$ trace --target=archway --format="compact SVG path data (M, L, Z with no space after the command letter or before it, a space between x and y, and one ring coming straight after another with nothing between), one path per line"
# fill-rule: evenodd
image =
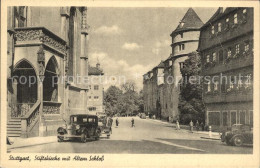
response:
M25 115L37 100L37 77L35 71L35 70L31 64L26 60L22 60L15 66L12 77L13 94L12 99L12 109L11 116L12 118L17 117L21 117Z
M46 66L43 83L43 101L53 102L57 102L58 100L58 86L57 82L58 78L58 67L57 62L54 56L48 61L48 62Z

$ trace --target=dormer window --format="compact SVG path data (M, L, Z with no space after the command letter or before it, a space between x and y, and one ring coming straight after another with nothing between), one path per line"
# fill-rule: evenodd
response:
M228 29L229 27L229 18L226 18L225 29Z
M247 9L243 9L242 20L245 24L247 17Z
M228 48L227 57L230 58L232 53L231 52L231 48Z
M215 34L215 29L214 31L215 27L213 25L211 28L211 34Z
M237 14L238 13L234 14L234 24L237 24L238 23Z
M216 62L216 52L215 52L212 54L213 58L212 57L213 62Z
M182 28L184 26L184 22L181 22L180 24L180 28Z
M240 50L240 45L238 43L236 46L236 54L239 54Z
M209 63L210 61L210 55L207 55L206 58L206 62Z
M221 30L222 26L221 28L222 24L220 23L218 23L218 32L221 32Z

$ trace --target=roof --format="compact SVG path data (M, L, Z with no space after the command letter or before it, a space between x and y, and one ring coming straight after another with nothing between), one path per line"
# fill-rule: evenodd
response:
M101 69L97 67L95 67L89 66L88 69L88 75L103 75L104 74L102 69Z
M164 68L164 64L162 60L160 63L156 68Z
M195 11L191 8L188 9L188 10L180 22L180 23L175 30L174 30L172 34L182 31L186 31L192 29L190 30L196 29L200 29L203 25L204 24L199 17ZM181 23L184 23L183 26Z
M224 16L225 16L229 13L235 10L236 9L238 8L233 7L229 7L224 10L223 7L220 7L215 13L202 27L202 28L210 24L211 23L212 23L221 18Z

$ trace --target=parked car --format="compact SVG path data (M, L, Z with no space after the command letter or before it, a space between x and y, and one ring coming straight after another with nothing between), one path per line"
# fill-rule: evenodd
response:
M231 145L240 146L244 144L253 144L253 131L251 127L252 126L240 124L235 124L231 126L231 131L224 131L221 135L221 141L226 143L227 145Z
M110 138L110 136L112 133L112 127L113 119L109 117L108 117L105 115L99 115L98 117L99 121L98 124L100 128L101 132L101 134L104 134L108 137L106 138Z
M141 113L140 118L142 119L146 119L146 114L145 113Z
M84 143L88 140L86 139L93 139L98 140L101 134L101 130L99 126L98 125L98 118L96 115L81 114L77 115L71 115L70 118L70 122L67 126L66 120L65 122L65 126L57 128L57 134L58 142L63 142L61 141L68 140L79 139L79 140Z

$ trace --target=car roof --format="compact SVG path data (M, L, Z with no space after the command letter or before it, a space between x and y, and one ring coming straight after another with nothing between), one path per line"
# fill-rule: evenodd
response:
M84 116L93 117L97 117L97 115L89 114L74 114L76 115L72 115L69 117L78 116Z

